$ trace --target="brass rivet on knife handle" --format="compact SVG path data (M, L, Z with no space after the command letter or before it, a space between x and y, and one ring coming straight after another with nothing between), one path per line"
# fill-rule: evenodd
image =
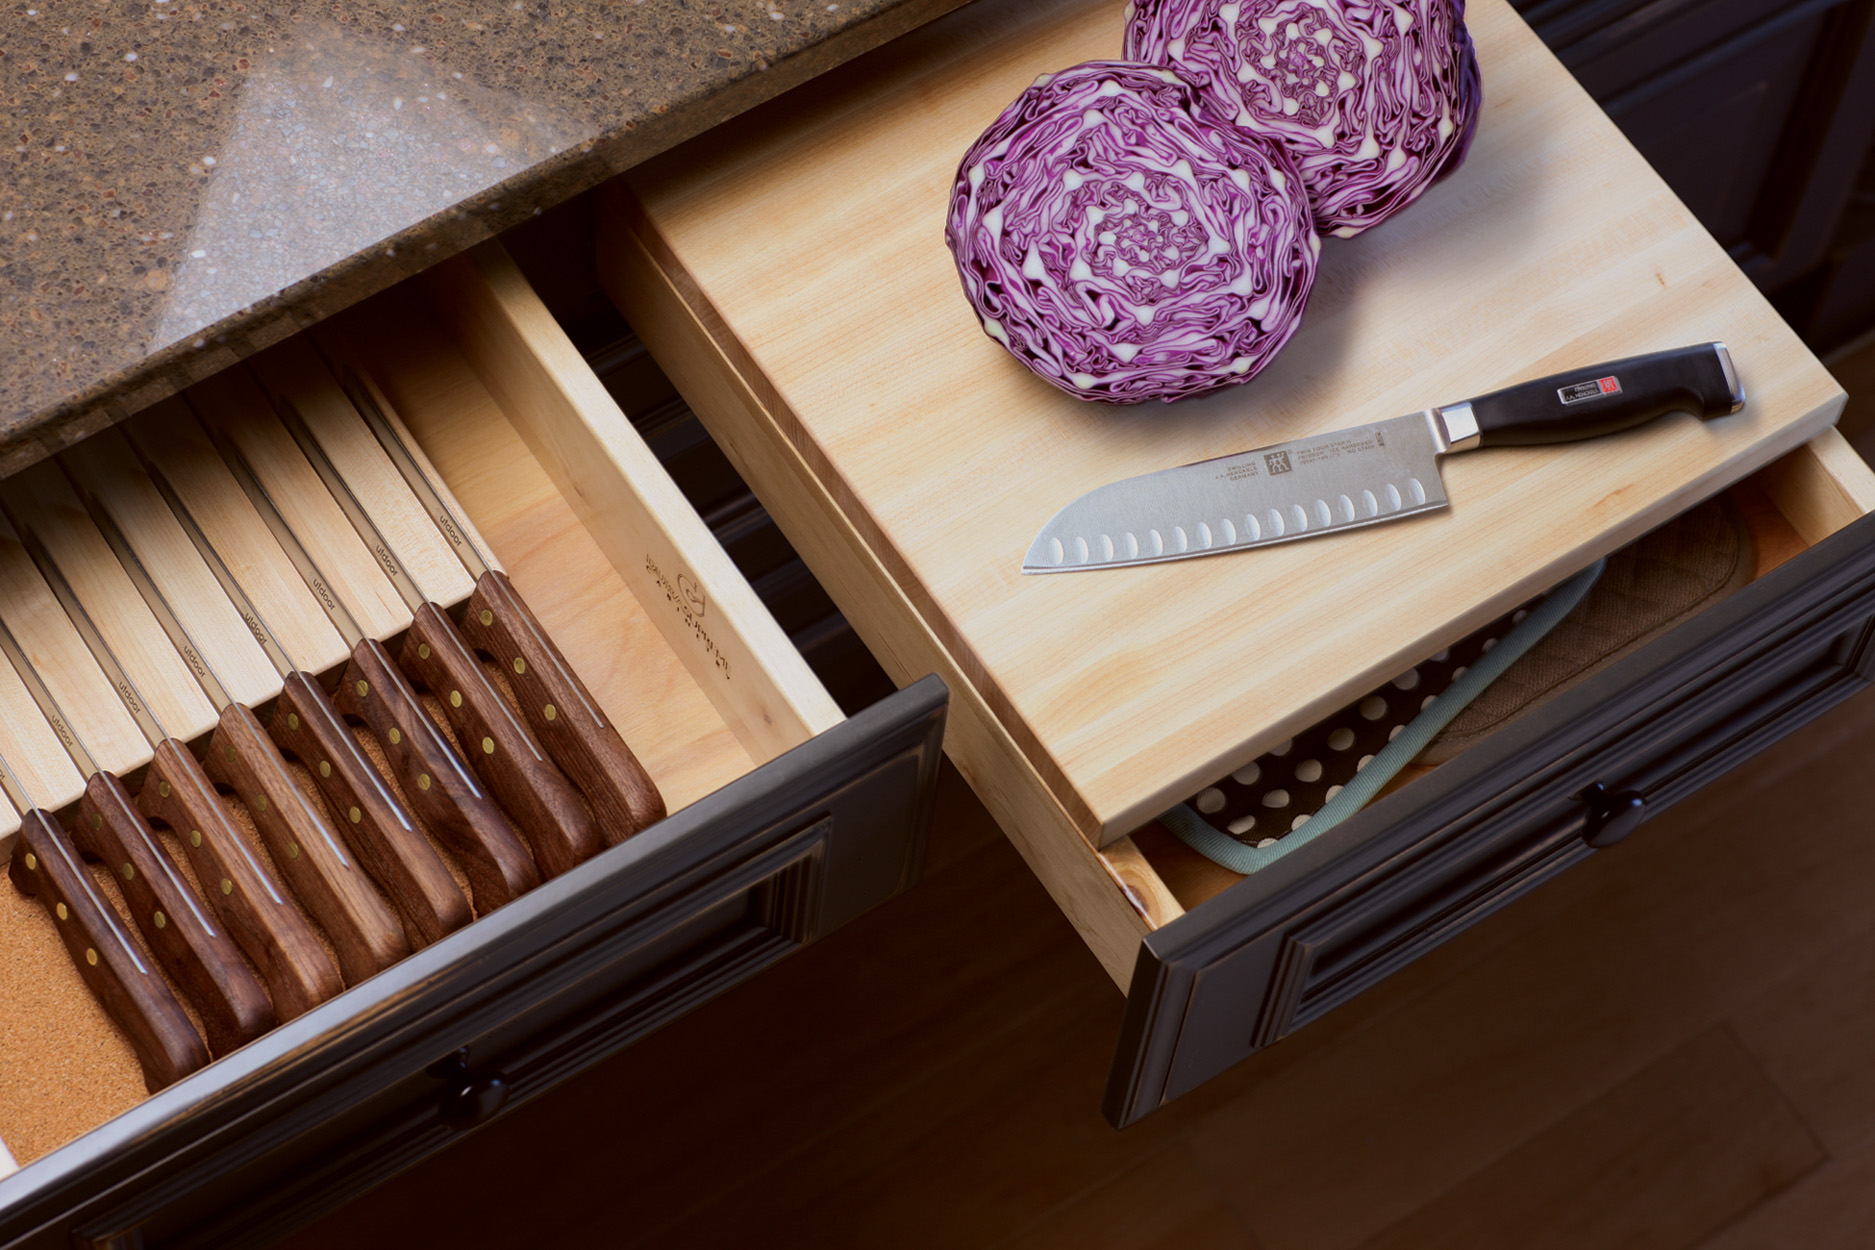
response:
M320 791L336 813L358 812L358 818L341 823L354 850L372 877L387 891L407 921L410 935L418 944L429 944L471 920L470 908L444 864L366 758L355 739L311 681L296 669L283 675L283 693L275 714L273 737L305 761L324 760L332 766L313 773ZM208 427L208 434L239 483L313 590L334 605L333 621L354 647L362 637L358 625L337 601L238 448L220 429Z
M169 824L183 845L201 881L229 882L229 890L209 890L208 902L262 977L280 1021L293 1019L342 991L343 983L329 955L297 908L260 864L235 826L197 760L177 741L169 738L157 746L144 787L138 796L138 809L147 817Z
M462 767L399 673L387 664L376 677L378 684L398 687L376 700L360 700L355 692L360 668L373 669L369 653L382 647L365 635L331 590L237 446L222 431L203 422L212 443L303 578L326 607L353 655L338 693L338 708L365 719L387 746L387 755L420 819L461 861L481 911L493 910L538 882L539 877L501 812ZM380 858L400 859L411 865L406 876L439 885L434 870L447 873L425 841L408 838L394 855L388 848ZM358 750L348 732L344 741L330 740L324 760ZM319 769L316 775L323 786L342 782L337 770ZM434 889L399 898L400 904L419 905ZM461 782L432 788L422 777L457 778ZM437 913L435 925L455 927L446 914ZM300 714L283 706L286 716ZM402 742L390 742L393 730Z
M589 695L503 573L493 570L480 577L465 617L464 632L474 644L509 662L510 680L532 728L560 766L582 790L599 815L602 835L611 845L663 818L666 808L657 787L622 737L601 715Z
M168 737L154 743L154 756L137 807L145 817L162 821L175 830L201 880L227 882L228 889L207 891L208 903L265 981L278 1019L291 1019L340 992L344 986L329 956L297 908L280 891L251 853L197 759L180 743ZM105 504L73 477L73 482L94 522L172 640L177 640L198 679L207 677L203 691L223 709L227 696L206 661L174 616ZM161 493L169 487L158 475L151 477ZM244 610L251 629L262 622ZM283 654L275 642L268 655Z
M426 603L418 608L401 653L404 666L432 690L450 692L442 704L459 741L480 746L467 751L474 767L526 834L543 877L557 876L605 847L596 823L563 773L536 750L531 736L515 718L505 699L493 688L477 657L470 651L446 616L435 605Z
M327 933L347 984L356 984L410 953L403 929L307 795L298 786L252 712L237 702L223 709L208 760L209 774L244 798L275 862L288 884Z
M664 816L666 807L653 781L614 727L608 723L589 693L504 574L491 568L395 430L368 382L347 366L335 370L351 403L478 584L463 620L463 632L472 642L510 666L521 707L534 734L596 809L605 840L613 845Z
M125 874L123 887L131 916L166 969L201 1012L211 1049L219 1054L235 1048L272 1027L276 1016L263 990L227 935L218 931L202 911L117 778L98 769L87 754L73 760L87 775L87 787L73 835L81 848L111 863L142 869ZM31 529L0 505L54 596L154 748L168 737L60 570ZM2 645L43 710L58 714L56 702L32 667L8 632ZM166 916L163 924L154 921L159 912Z
M207 1064L209 1053L179 1001L144 958L112 908L104 901L50 814L29 805L21 807L20 850L9 863L9 877L23 894L40 899L79 974L110 1017L127 1036L143 1070L146 1086L152 1094ZM10 796L18 780L11 779Z
M478 911L485 913L538 885L541 877L529 852L511 830L507 820L443 738L380 642L367 638L356 646L334 700L341 711L362 718L379 738L396 776L406 779L404 797L417 816L456 857L469 881Z
M315 775L330 804L349 818L351 846L402 912L413 946L428 945L472 919L467 901L442 862L414 826L411 817L358 749L355 738L316 684L302 671L286 676L272 728L274 738L304 761L321 761Z
M405 666L434 690L450 689L447 712L460 742L481 744L482 750L466 749L472 767L518 824L529 841L543 876L553 876L571 866L567 856L587 857L604 847L594 820L565 774L543 754L531 733L521 724L441 610L428 602L290 403L268 392L278 416L360 536L386 570L414 613L404 652ZM447 657L434 657L425 665L412 665L413 644L451 652ZM448 685L431 679L430 673L449 669Z
M109 773L97 772L87 782L72 840L84 851L121 870L119 880L127 908L148 943L184 993L199 1009L211 1054L224 1055L272 1028L277 1018L270 1000L228 936L218 931L160 845L149 836L148 828L123 784Z

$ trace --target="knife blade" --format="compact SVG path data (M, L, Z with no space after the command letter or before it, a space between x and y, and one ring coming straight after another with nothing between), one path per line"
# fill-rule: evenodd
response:
M1045 524L1025 555L1022 572L1036 574L1143 565L1263 546L1365 527L1443 509L1449 504L1439 472L1439 457L1480 447L1571 441L1631 428L1677 410L1708 419L1740 411L1746 401L1730 353L1716 341L1605 363L1529 381L1478 397L1363 426L1338 430L1111 482L1068 503Z

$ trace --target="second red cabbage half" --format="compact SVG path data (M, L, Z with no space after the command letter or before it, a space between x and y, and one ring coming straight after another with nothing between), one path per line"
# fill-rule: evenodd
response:
M1000 115L963 157L951 197L947 233L965 291L985 330L1038 376L1079 398L1115 403L1176 399L1251 379L1290 338L1299 323L1316 268L1320 244L1296 165L1279 146L1243 133L1207 112L1189 82L1171 68L1116 62L1091 62L1040 78Z
M1174 66L1202 87L1210 103L1248 133L1270 137L1289 147L1308 185L1319 232L1347 237L1372 227L1403 208L1462 161L1477 124L1483 96L1476 53L1464 24L1462 0L1134 0L1126 25L1126 55L1133 60Z

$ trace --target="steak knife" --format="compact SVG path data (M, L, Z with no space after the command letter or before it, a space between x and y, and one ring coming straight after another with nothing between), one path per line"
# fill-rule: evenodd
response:
M1738 412L1746 402L1731 356L1722 342L1710 342L1605 363L1518 384L1478 397L1367 425L1331 432L1115 481L1081 496L1056 512L1031 545L1023 561L1023 573L1050 573L1133 566L1204 556L1349 530L1442 509L1448 505L1438 467L1438 457L1479 447L1565 442L1609 434L1679 410L1707 419Z

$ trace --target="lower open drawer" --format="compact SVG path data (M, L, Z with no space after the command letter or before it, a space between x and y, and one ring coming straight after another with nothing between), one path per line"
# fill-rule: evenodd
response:
M609 292L870 647L898 681L935 669L954 693L946 750L1129 999L1104 1110L1115 1124L1128 1124L1342 1002L1588 854L1593 786L1657 812L1869 682L1875 602L1875 475L1831 429L1755 472L1738 489L1769 502L1755 510L1760 575L1725 599L1269 867L1239 879L1146 828L1095 849L1002 715L902 584L903 569L853 519L858 507L779 389L750 364L749 349L669 251L631 191L616 187L598 225L599 270Z
M1166 835L1149 829L1106 857L1134 886L1134 897L1160 899L1130 977L1128 1012L1107 1096L1107 1111L1118 1123L1133 1120L1335 1007L1631 829L1870 683L1875 667L1875 476L1832 430L1748 480L1740 492L1763 491L1777 506L1754 521L1760 565L1752 582L1582 684L1534 707L1473 747L1383 798L1298 851L1245 878L1204 863ZM1629 809L1614 839L1600 836L1613 796Z
M920 870L947 698L937 680L920 682L845 718L500 249L492 246L346 314L339 327L468 519L660 787L671 815L151 1096L130 1050L81 984L40 905L0 886L0 1139L24 1167L0 1181L0 1245L260 1244L615 1051L906 887ZM126 739L83 697L97 673L48 672L80 734L108 744L99 759L136 789L150 750ZM30 783L62 807L75 796L42 742ZM16 724L0 731L9 755L31 754ZM395 642L410 619L393 614L371 632Z

